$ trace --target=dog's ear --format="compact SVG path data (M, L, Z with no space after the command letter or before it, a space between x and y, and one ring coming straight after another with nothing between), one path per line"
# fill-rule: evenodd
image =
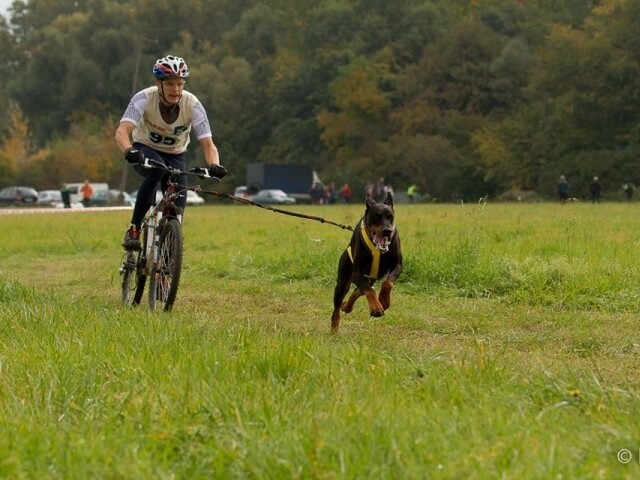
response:
M373 206L374 206L376 202L374 198L367 194L365 203L366 207L367 210Z
M393 194L392 196L391 192L387 192L386 198L385 199L383 203L393 208Z

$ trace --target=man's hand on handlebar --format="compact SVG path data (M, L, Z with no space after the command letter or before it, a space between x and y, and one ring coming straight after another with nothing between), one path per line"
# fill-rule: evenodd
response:
M227 171L225 167L221 165L217 164L212 164L207 167L208 172L211 177L216 177L214 178L222 179L227 173Z
M145 158L143 152L139 150L134 147L128 147L124 152L124 157L126 161L132 165L140 165L144 164Z
M200 178L214 178L219 180L224 177L227 173L226 168L221 165L216 164L206 167L201 167L191 168L190 172L200 176Z

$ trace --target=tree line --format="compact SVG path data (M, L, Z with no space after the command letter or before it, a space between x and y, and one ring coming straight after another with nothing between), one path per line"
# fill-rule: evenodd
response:
M279 0L15 0L6 19L0 18L0 59L4 85L0 92L0 185L21 183L52 189L62 182L90 178L132 190L139 181L122 173L125 166L112 135L132 93L152 83L151 68L156 58L170 53L186 58L191 74L186 88L197 95L207 109L222 162L231 172L221 189L243 184L247 162L311 164L324 182L350 183L356 193L381 176L398 191L416 183L421 193L447 201L453 194L469 201L510 191L534 191L551 198L560 173L571 180L574 192L586 192L591 177L599 175L605 194L630 181L640 184L639 153L640 1L626 0ZM188 161L202 162L194 148Z

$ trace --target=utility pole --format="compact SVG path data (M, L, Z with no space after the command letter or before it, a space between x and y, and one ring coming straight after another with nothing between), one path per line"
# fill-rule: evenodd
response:
M137 91L138 79L141 56L142 44L145 38L139 38L136 44L136 58L133 79L132 83L131 96L133 96ZM126 187L128 169L128 165L124 165L122 172L121 185L121 191L119 200L121 205L124 205L124 195L123 193Z

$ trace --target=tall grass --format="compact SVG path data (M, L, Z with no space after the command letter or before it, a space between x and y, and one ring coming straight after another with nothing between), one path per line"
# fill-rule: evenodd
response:
M447 478L636 478L640 472L640 437L635 426L640 410L637 366L639 354L637 303L639 278L637 204L506 205L397 205L406 268L394 291L392 307L381 319L369 318L364 300L344 319L340 335L329 335L329 319L338 258L351 233L328 225L247 207L219 205L188 209L185 219L184 274L174 311L167 315L119 305L119 246L129 212L0 216L0 478ZM295 208L342 223L354 224L363 211L360 205ZM629 449L634 460L628 465L616 459L620 449Z

